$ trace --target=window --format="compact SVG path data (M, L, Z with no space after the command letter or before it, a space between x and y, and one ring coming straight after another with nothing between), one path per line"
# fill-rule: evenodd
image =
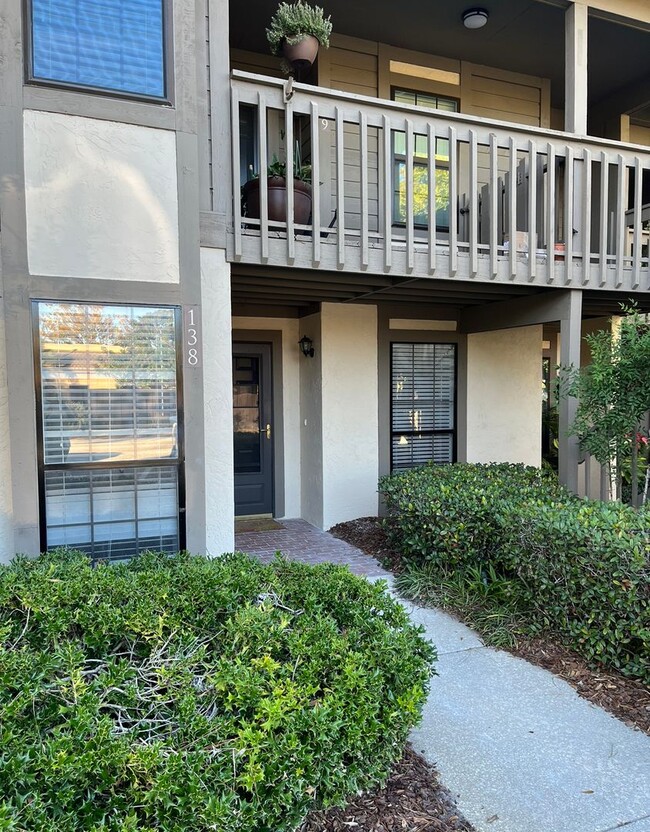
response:
M431 461L438 463L451 463L455 460L456 418L456 345L432 343L392 343L391 348L391 468L395 470L413 467Z
M164 40L164 0L31 0L31 54L30 79L66 85L110 91L151 98L163 99L167 96L165 73Z
M38 302L34 311L37 351L37 389L39 424L39 450L43 548L72 547L98 558L123 558L147 549L175 552L185 545L178 511L182 504L182 488L179 419L179 381L177 369L178 317L176 310L168 308L86 305Z
M413 176L414 180L414 222L417 227L428 227L428 197L429 193L427 136L415 134L414 141ZM436 162L435 174L436 180L436 228L444 232L449 229L449 143L447 139L436 138L435 156ZM393 221L397 224L405 224L407 212L406 199L406 136L404 132L393 131L394 180L393 211ZM393 98L396 102L449 112L458 112L458 101L426 93L394 89Z

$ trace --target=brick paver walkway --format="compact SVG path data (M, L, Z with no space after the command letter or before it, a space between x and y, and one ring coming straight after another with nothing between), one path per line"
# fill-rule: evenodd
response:
M329 562L348 566L353 573L363 576L389 578L390 574L381 567L377 561L357 548L318 529L303 520L281 520L282 530L236 533L235 542L236 549L258 557L264 562L270 562L278 550L289 560L312 564Z

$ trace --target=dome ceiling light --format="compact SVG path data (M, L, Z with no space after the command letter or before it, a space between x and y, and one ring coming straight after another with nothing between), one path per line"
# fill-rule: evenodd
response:
M485 26L488 22L489 14L487 10L483 8L472 8L463 12L462 17L464 26L469 29L479 29Z

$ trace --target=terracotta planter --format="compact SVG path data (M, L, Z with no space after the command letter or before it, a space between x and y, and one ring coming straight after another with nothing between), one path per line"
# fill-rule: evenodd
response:
M283 53L286 60L289 63L298 71L305 70L311 66L316 58L319 48L319 42L317 38L311 35L305 35L301 40L294 44L290 44L284 41L283 46Z
M287 194L286 179L281 177L268 177L268 220L280 222L287 222ZM312 202L311 184L294 178L294 223L307 226L311 218ZM259 178L246 182L243 189L243 194L246 207L246 217L260 219L260 207Z

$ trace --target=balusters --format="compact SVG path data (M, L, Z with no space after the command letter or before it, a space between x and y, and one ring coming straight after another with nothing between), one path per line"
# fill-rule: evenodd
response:
M573 278L573 207L574 185L574 172L573 149L567 146L565 157L565 215L564 219L565 237L565 283L570 284Z
M289 265L293 265L295 258L295 237L294 222L295 218L294 209L295 204L294 171L295 166L294 145L293 106L293 98L286 103L285 112L286 161L287 216L287 256Z
M312 197L312 265L317 268L321 259L321 217L320 194L320 124L318 106L318 102L312 101L311 106L310 132L311 138L311 175Z
M587 285L590 281L591 271L591 237L592 205L592 169L591 154L589 150L585 148L583 152L583 189L582 242L582 266L583 274L582 281L583 285Z
M383 114L383 141L384 173L383 177L384 205L384 267L386 271L390 271L392 264L392 201L393 197L392 188L393 175L392 166L393 149L392 148L392 133L389 115Z
M616 209L617 231L616 254L616 277L615 286L619 289L623 282L623 275L625 251L625 240L626 236L625 217L625 207L627 176L627 170L624 158L619 154L617 162L617 190Z
M437 205L436 190L436 141L435 128L430 121L427 126L427 148L428 168L427 172L428 182L428 198L427 202L428 210L428 235L429 257L429 271L432 275L435 272L437 263L436 214Z
M405 123L406 141L406 238L407 264L407 270L412 271L414 267L414 174L413 163L415 147L414 142L413 124L410 119L406 119Z
M537 257L537 148L536 143L532 138L529 142L529 168L528 191L528 232L529 238L528 242L529 256L529 281L533 281L536 277Z
M478 157L477 136L475 130L470 130L470 169L469 174L470 190L469 217L470 221L469 234L470 276L476 277L478 270Z
M635 182L634 205L633 236L633 273L632 288L637 289L640 284L641 256L642 247L641 236L642 194L642 183L643 173L641 160L638 156L635 160Z
M337 265L340 270L345 267L345 197L344 174L344 127L343 116L341 108L337 106L335 111L336 117L336 172L337 194Z
M267 263L269 256L269 227L268 204L268 179L267 175L268 157L267 112L266 103L260 90L258 94L258 132L259 186L261 252L262 263Z
M552 283L555 278L555 233L556 199L555 162L555 150L553 145L548 142L547 149L547 214L546 218L547 250L547 282Z
M449 126L449 198L450 202L449 207L449 272L450 276L455 276L458 269L458 164L457 131L453 126Z
M369 264L369 206L368 183L368 134L367 117L363 112L359 112L360 134L360 190L361 226L361 268L366 269Z
M510 173L509 182L509 214L508 218L509 236L510 243L509 250L509 256L510 280L516 279L517 269L517 214L516 210L517 202L516 196L517 188L517 155L514 137L510 137L509 144L509 169Z
M241 173L240 164L239 125L240 110L238 90L233 88L231 98L231 118L235 133L232 143L232 160L234 183L240 182ZM239 193L239 189L236 185L233 188L233 222L234 254L236 259L241 258L242 252L242 229L241 198Z
M605 286L607 282L608 256L608 206L609 172L608 157L606 151L601 151L601 175L600 198L600 287Z
M497 135L491 132L489 141L490 175L490 269L491 279L496 279L498 272L498 249L499 241L498 237L499 219L498 215L499 209L499 198L498 154Z

